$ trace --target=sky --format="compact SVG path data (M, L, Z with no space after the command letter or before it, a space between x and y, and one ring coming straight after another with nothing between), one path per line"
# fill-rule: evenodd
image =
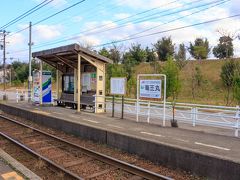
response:
M203 22L240 14L240 0L84 0L47 0L48 4L17 22L1 30L5 30L9 33L6 38L7 64L15 60L28 61L29 24L30 20L33 24L32 29L32 39L33 43L32 50L34 52L64 45L75 43L98 50L103 47L111 48L114 41L122 51L126 51L134 43L140 43L144 49L147 46L152 47L152 44L163 37L171 37L177 49L179 44L183 43L187 46L197 38L208 38L211 49L216 45L221 34L228 34L235 35L240 34L240 16L233 18L206 24L180 29L179 28ZM0 27L2 27L27 11L43 2L45 0L2 0L0 8ZM236 38L234 41L234 57L240 57L240 40ZM52 17L49 17L69 7L79 2L79 4L60 13ZM0 62L2 62L2 51L0 51ZM210 54L209 58L213 58L212 54Z

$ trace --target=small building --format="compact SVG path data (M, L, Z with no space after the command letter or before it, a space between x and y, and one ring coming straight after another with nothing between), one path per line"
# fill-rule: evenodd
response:
M80 108L86 108L87 106L94 107L96 113L104 112L105 90L105 84L106 63L113 63L113 61L107 58L85 48L81 47L77 44L73 44L50 49L32 53L33 58L36 58L52 66L57 70L56 81L57 101L59 105L71 105L79 111L80 111Z

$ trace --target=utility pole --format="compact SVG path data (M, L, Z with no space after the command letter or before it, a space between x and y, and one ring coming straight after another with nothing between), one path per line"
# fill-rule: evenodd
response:
M31 73L32 69L31 67L32 55L32 44L33 46L32 41L32 24L30 21L29 26L29 45L28 43L29 47L29 70L28 85L28 102L32 101L31 100L31 91L32 87L31 89L32 83L32 77Z
M3 68L4 70L3 74L4 88L4 93L6 94L5 90L6 92L6 32L4 29L3 34Z
M0 30L1 34L2 32L3 38L3 77L4 89L3 89L4 91L3 100L6 100L7 99L6 92L6 35L9 34L5 31L7 30Z

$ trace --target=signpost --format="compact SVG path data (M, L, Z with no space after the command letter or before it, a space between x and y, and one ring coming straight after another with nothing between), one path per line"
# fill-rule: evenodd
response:
M114 113L115 99L115 95L121 95L122 97L122 106L121 119L123 119L124 113L124 96L126 93L126 78L124 77L112 77L110 81L110 93L113 95L112 100L112 117L114 117Z
M163 99L163 126L165 126L165 116L166 98L166 75L164 74L139 74L137 78L137 103L136 107L137 111L136 110L136 115L137 123L139 120L139 102L140 98L154 99L159 100ZM162 80L164 81L164 85L163 89L164 93L162 98L161 92L162 94ZM150 77L154 78L158 77L162 79L139 79L142 78L147 78L145 77L150 78ZM149 118L148 121L149 123Z

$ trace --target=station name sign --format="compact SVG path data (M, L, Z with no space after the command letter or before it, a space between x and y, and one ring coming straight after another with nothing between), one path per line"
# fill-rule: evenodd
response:
M140 80L140 98L153 98L160 99L161 97L161 80Z

